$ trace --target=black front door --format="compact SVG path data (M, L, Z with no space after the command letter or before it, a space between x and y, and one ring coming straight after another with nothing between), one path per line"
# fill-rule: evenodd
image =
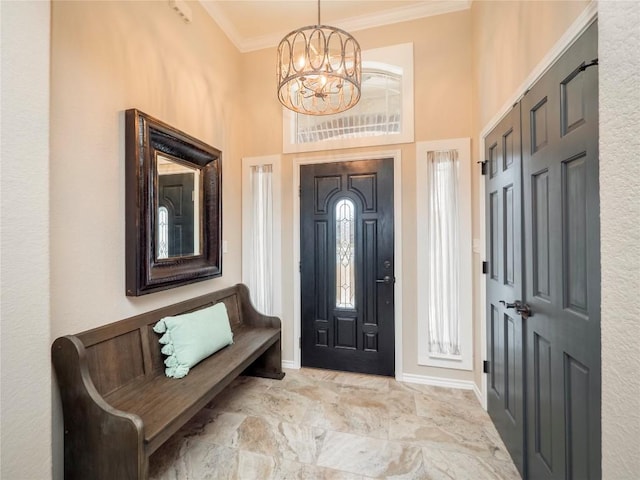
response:
M300 216L301 220L301 280L302 366L394 376L394 232L393 209L393 159L382 159L308 165L301 166Z
M190 256L200 252L194 252L194 173L181 173L179 174L167 174L158 176L158 196L159 206L167 208L168 216L168 224L167 228L168 238L168 257Z
M520 109L519 103L485 139L487 165L486 170L486 208L488 220L487 241L489 256L487 286L487 348L489 360L488 397L488 411L504 441L520 473L524 476L524 426L525 420L524 401L524 374L523 323L527 321L515 310L516 303L523 300L522 241L522 213Z
M531 89L522 101L527 304L531 306L533 314L527 321L528 445L529 479L600 479L600 408L601 386L600 363L600 276L598 146L598 66L588 66L597 56L597 25L593 24L543 77Z

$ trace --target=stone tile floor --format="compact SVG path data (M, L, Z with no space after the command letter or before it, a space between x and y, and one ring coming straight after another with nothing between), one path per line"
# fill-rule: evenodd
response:
M245 377L238 379L157 451L150 459L150 480L194 480L217 479L266 480L272 479L341 480L380 478L407 479L521 479L492 423L472 392L398 382L391 378L313 369L289 370L282 381Z

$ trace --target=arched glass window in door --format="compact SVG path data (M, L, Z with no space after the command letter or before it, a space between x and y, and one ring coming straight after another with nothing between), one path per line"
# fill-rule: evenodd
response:
M168 258L169 254L168 231L168 209L162 205L158 210L158 240L157 259L164 259Z
M342 198L336 204L335 216L336 226L336 307L352 309L355 308L355 205L350 199Z

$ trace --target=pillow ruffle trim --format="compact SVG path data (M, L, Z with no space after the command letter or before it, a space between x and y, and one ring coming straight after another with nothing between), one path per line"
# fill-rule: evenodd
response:
M174 344L167 344L163 346L161 350L161 353L168 356L172 355L175 353L175 349L173 345Z
M189 371L189 367L182 365L176 365L178 366L173 366L165 369L165 373L167 377L170 377L178 379L178 378L182 378L187 375Z
M164 319L162 319L155 324L153 328L153 331L157 333L165 333L167 329L166 324Z
M163 361L166 367L165 372L165 376L173 378L182 378L187 375L190 370L188 366L180 364L174 354L175 350L170 332L167 332L167 327L164 320L160 320L154 325L153 329L155 333L163 334L158 341L163 346L160 352L168 357Z

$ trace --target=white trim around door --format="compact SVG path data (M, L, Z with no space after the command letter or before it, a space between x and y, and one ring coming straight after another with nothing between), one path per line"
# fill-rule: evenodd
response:
M403 366L402 361L402 240L402 230L401 175L401 150L393 150L389 151L377 151L352 154L327 154L295 158L293 166L293 192L299 192L300 186L300 166L307 164L330 163L388 158L393 158L394 162L394 254L395 276L396 280L394 292L395 373L396 380L402 379ZM300 272L294 267L293 290L294 300L294 368L301 368L301 353L299 342L301 331ZM293 210L293 235L294 265L299 264L301 260L300 253L300 197L294 193Z

